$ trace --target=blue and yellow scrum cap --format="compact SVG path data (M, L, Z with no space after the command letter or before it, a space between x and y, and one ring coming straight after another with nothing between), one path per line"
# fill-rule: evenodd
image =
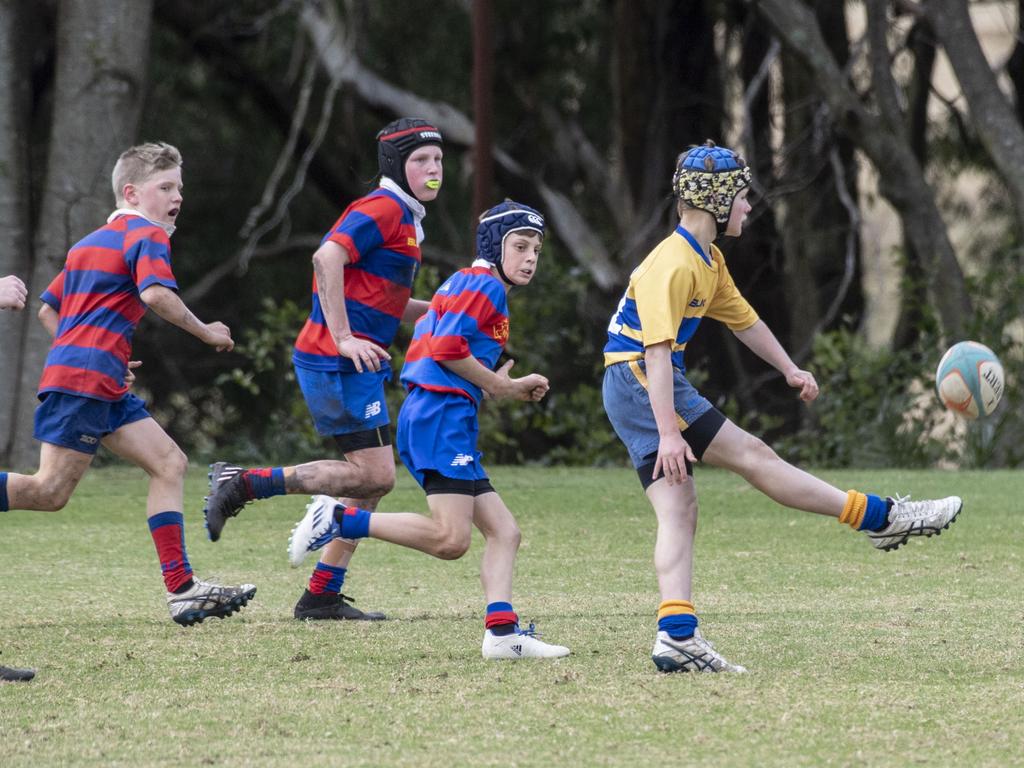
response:
M408 158L417 148L427 145L443 145L443 137L439 130L422 118L401 118L390 123L377 133L378 162L380 175L389 177L412 196L405 173L405 163Z
M479 218L476 239L477 258L482 259L496 266L500 275L504 281L509 283L502 268L502 256L505 239L514 232L528 230L538 233L543 239L545 228L545 221L543 215L535 209L527 205L507 199L483 213Z
M734 150L717 146L709 139L702 145L693 147L679 157L672 182L674 196L689 206L710 213L715 219L719 232L723 231L728 222L733 202L737 194L752 183L752 175L744 160Z

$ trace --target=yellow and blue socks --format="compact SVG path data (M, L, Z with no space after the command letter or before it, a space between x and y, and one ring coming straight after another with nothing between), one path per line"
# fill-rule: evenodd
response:
M347 568L332 566L318 561L310 578L308 588L310 593L317 595L326 593L339 594L343 586Z
M248 469L242 475L248 493L252 499L262 499L286 494L284 468L280 467Z
M341 538L354 539L369 537L369 529L371 512L357 507L349 507L339 504L335 508L334 517L341 530Z
M509 602L499 601L488 604L486 608L485 628L498 636L508 635L514 632L518 624L518 616Z
M183 513L175 511L165 511L148 518L148 523L156 548L167 591L173 593L182 593L192 586L192 570L185 551Z
M693 604L686 600L665 600L660 603L658 613L658 630L667 632L672 639L681 640L691 638L698 626L698 622Z
M855 530L865 530L876 531L881 530L889 524L888 515L892 503L876 495L860 493L854 490L849 490L844 508L838 520L842 524L847 524Z

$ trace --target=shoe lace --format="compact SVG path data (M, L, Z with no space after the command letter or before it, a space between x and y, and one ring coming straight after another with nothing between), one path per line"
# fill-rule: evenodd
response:
M536 631L535 623L531 622L526 630L517 627L516 634L521 636L525 636L537 638L541 637L540 633Z

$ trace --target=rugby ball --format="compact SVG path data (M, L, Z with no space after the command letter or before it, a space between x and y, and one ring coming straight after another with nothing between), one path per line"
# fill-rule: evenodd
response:
M988 416L994 411L1001 399L1004 387L1004 370L998 358L988 347L974 341L962 341L950 347L942 357L936 370L936 388L939 397L945 407L969 419Z

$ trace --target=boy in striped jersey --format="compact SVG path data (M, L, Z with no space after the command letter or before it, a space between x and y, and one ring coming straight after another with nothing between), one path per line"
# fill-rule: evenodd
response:
M427 310L427 302L410 298L420 264L425 204L437 198L443 179L442 137L438 129L421 118L400 118L376 134L380 186L348 206L325 236L314 256L312 310L294 345L293 360L296 377L318 433L333 439L344 459L318 460L295 466L246 469L224 461L211 465L209 493L204 510L210 540L218 541L226 521L250 502L282 494L329 494L345 498L350 505L371 509L393 488L395 476L390 420L383 385L391 379L389 348L401 322L415 321ZM292 613L300 620L383 620L384 613L361 611L341 592L356 542L339 539L325 549Z
M625 293L609 324L605 349L604 406L615 431L626 446L658 521L654 558L661 596L652 659L660 671L746 672L743 667L729 662L702 637L691 598L693 551L697 514L697 499L691 465L698 460L729 469L781 505L832 517L866 534L877 549L897 549L912 536L931 536L950 524L962 509L960 497L915 502L852 491L844 492L782 460L768 445L731 422L694 388L685 377L683 351L704 316L723 322L745 346L779 371L804 403L816 399L819 388L811 372L800 370L734 284L720 250L712 242L720 236L739 236L751 207L746 198L751 180L750 171L736 153L709 141L679 156L672 183L680 224L634 269Z
M473 524L479 528L486 541L481 567L481 579L487 604L482 652L485 659L552 658L568 655L570 649L540 641L532 628L521 630L511 603L513 571L521 534L512 514L491 485L477 449L478 407L483 397L541 401L548 389L548 380L537 373L511 379L512 360L494 370L509 335L508 291L514 286L527 286L536 272L544 231L544 219L535 209L508 200L483 214L477 232L477 258L470 267L456 272L436 292L425 315L417 322L400 380L410 391L400 410L397 439L402 461L426 492L431 517L410 513L381 513L342 504L327 496L316 496L292 534L288 553L294 567L309 553L340 537L356 539L368 536L410 547L442 559L459 559L469 548Z
M54 338L39 386L34 435L42 443L39 468L34 475L0 473L0 509L60 510L65 506L100 445L144 469L150 475L147 516L163 574L172 620L185 626L236 612L256 594L254 585L225 586L194 579L184 546L183 487L188 458L149 415L143 402L128 390L134 376L130 370L131 342L136 326L148 308L220 352L234 347L229 328L220 322L202 323L179 299L170 261L170 237L182 204L181 155L175 147L161 143L131 147L117 160L112 178L117 208L104 225L71 247L63 269L42 294L41 321Z

